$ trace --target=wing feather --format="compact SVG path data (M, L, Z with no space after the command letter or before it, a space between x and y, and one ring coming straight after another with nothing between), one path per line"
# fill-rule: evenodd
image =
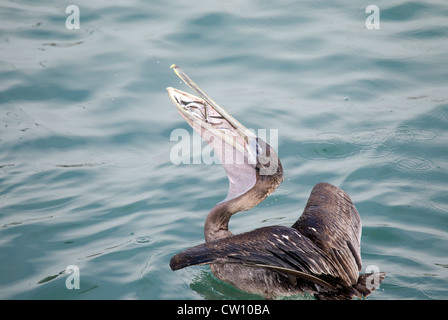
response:
M290 227L274 226L259 229L225 238L216 240L198 245L188 249L173 256L170 262L170 266L173 271L193 265L199 265L217 263L236 263L255 266L264 266L275 271L290 273L298 276L302 273L309 274L311 280L313 276L326 275L337 277L338 274L334 264L325 256L324 252L308 239L302 235L296 230Z
M340 277L344 279L347 284L353 284L357 282L361 265L360 249L361 225L361 221L357 210L348 195L342 190L332 185L325 183L320 183L313 188L307 204L302 215L292 227L308 238L327 254L336 265L340 273Z

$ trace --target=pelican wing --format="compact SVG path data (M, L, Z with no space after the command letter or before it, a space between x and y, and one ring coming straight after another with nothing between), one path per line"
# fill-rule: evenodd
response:
M355 284L358 280L359 272L361 268L360 246L361 228L362 230L361 221L358 212L348 195L342 190L332 185L325 183L320 183L315 186L312 191L307 204L302 215L292 227L293 227L319 247L333 262L336 265L342 279L348 284Z
M188 249L173 256L170 262L171 270L177 270L188 266L218 263L237 263L249 266L266 268L282 273L291 274L324 286L333 287L318 276L329 276L333 278L338 278L339 274L333 262L309 239L293 228L280 226L271 226L201 244Z

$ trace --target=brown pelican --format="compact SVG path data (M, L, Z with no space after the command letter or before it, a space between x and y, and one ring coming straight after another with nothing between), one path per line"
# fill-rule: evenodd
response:
M246 128L215 102L176 65L170 66L180 78L201 97L198 97L171 87L167 88L168 94L182 116L213 148L224 168L229 180L229 189L227 197L213 208L206 218L204 230L206 242L188 249L173 256L170 262L171 270L177 270L188 266L209 264L212 272L218 278L241 290L271 298L301 294L307 292L319 299L350 299L354 297L364 298L377 288L385 276L383 272L360 275L361 267L360 245L361 229L361 220L356 208L347 194L337 187L326 183L319 183L313 189L303 213L291 227L281 226L262 227L245 233L234 235L228 229L229 220L234 213L251 209L265 199L283 180L283 169L275 151L266 143Z

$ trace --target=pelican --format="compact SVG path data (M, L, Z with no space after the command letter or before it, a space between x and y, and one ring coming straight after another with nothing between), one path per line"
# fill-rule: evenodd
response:
M364 298L374 291L385 277L385 272L359 274L362 268L360 251L361 223L359 214L349 196L336 186L326 183L319 183L313 188L303 213L292 226L270 226L235 235L228 230L230 216L241 211L246 211L256 206L277 188L283 180L283 169L277 154L268 144L246 128L213 100L176 65L171 65L174 71L199 97L171 87L167 88L168 94L182 116L195 131L211 146L220 160L229 180L229 189L226 198L213 207L206 218L204 229L205 242L174 255L169 262L173 271L190 266L208 264L215 277L243 291L260 295L268 299L308 293L319 299L343 299Z

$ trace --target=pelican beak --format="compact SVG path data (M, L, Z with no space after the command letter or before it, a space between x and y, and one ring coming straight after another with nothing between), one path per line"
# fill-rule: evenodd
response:
M168 94L182 116L201 136L204 140L213 145L214 150L221 156L221 163L224 156L220 152L226 147L230 147L237 151L238 154L244 156L245 161L255 166L257 162L258 147L257 136L234 118L215 102L176 65L170 66L174 71L182 80L185 83L199 95L199 97L171 87L167 88ZM218 141L226 143L220 150L217 146Z

